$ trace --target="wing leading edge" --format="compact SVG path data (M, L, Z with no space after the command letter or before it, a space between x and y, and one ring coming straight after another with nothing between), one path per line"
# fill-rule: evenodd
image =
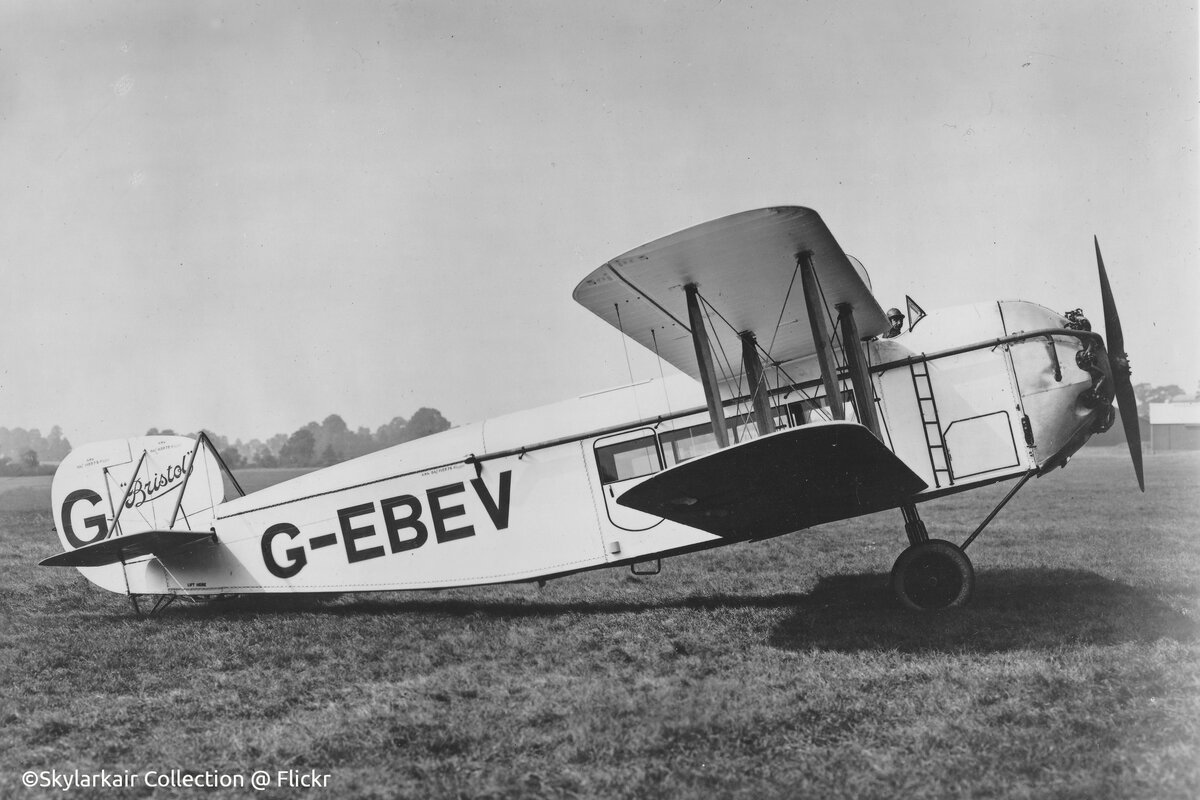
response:
M647 479L616 498L619 504L733 540L768 538L827 522L896 507L928 485L861 424L837 421L793 428L693 459Z
M739 333L753 332L774 362L782 364L811 355L816 351L796 265L800 253L810 253L825 308L836 318L838 304L852 307L860 334L865 338L887 331L887 318L872 294L865 271L845 254L815 210L799 207L777 207L744 212L701 224L642 246L609 261L582 280L572 294L578 302L686 374L700 378L690 333L684 287L693 282L712 309L710 336L716 337L712 347L733 355L740 352Z

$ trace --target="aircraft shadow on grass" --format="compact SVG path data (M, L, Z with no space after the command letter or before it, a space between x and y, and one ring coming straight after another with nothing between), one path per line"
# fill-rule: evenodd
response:
M1137 588L1087 571L1074 569L999 569L983 571L972 606L945 612L912 612L899 607L888 587L888 576L879 572L823 577L809 594L696 596L666 601L484 601L451 597L349 598L333 604L327 596L243 596L232 603L172 609L171 615L208 616L219 608L231 616L302 612L344 616L434 614L502 619L548 617L570 614L625 614L674 608L704 610L735 608L787 609L793 612L767 633L769 644L785 650L995 652L1023 649L1048 649L1071 645L1108 645L1154 641L1164 638L1182 642L1200 639L1200 624L1150 590ZM1194 590L1180 588L1179 593L1191 599Z
M825 577L787 619L781 621L771 633L771 645L792 650L822 649L849 652L871 650L980 652L984 653L1028 649L1053 649L1068 645L1110 645L1161 640L1196 641L1200 631L1196 621L1164 601L1156 591L1134 587L1081 569L1014 569L983 570L972 605L962 610L936 613L916 613L897 607L884 574L860 574Z

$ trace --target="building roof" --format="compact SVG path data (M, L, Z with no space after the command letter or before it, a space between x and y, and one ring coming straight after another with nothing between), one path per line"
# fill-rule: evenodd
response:
M1153 403L1149 404L1150 421L1152 425L1177 424L1200 425L1200 402L1179 402L1175 403Z

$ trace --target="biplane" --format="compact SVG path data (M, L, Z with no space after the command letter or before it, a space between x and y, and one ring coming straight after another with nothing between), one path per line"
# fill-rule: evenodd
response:
M577 284L573 298L684 375L641 382L461 427L369 454L245 495L207 437L146 436L79 447L59 466L52 487L53 515L65 551L41 563L75 567L99 587L164 605L175 599L258 593L376 592L539 581L609 566L656 572L664 558L735 543L762 540L865 514L900 508L907 542L891 570L890 585L902 605L925 611L962 606L970 600L976 577L965 550L1026 482L1064 465L1090 436L1111 426L1120 410L1139 486L1144 488L1138 425L1120 323L1096 241L1107 345L1079 310L1062 313L1025 301L986 302L926 312L909 300L909 327L893 336L863 265L845 253L816 212L803 207L774 207L735 214L664 237L607 261ZM917 509L924 502L1003 481L1016 481L1010 492L960 544L930 536Z

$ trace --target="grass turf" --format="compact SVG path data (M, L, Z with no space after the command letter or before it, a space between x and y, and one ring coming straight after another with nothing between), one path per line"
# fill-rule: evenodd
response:
M1065 470L1029 484L969 549L979 575L975 601L963 611L922 616L899 609L886 590L887 572L905 543L898 511L860 518L758 544L744 544L673 559L652 579L610 569L548 583L328 599L263 597L169 609L154 619L136 619L123 599L93 587L73 571L38 569L35 561L59 550L49 511L48 480L0 485L0 797L63 796L60 790L22 787L24 770L215 771L232 774L292 769L330 774L328 791L351 797L1108 797L1200 797L1200 547L1194 534L1200 515L1200 455L1162 454L1147 458L1148 494L1137 494L1128 461L1115 453L1086 451ZM1005 484L921 506L933 536L960 542L1008 489ZM148 796L148 787L95 790L94 797ZM278 475L242 474L243 483L259 487ZM194 796L241 796L250 790L204 790ZM291 796L291 790L271 788L259 796Z

